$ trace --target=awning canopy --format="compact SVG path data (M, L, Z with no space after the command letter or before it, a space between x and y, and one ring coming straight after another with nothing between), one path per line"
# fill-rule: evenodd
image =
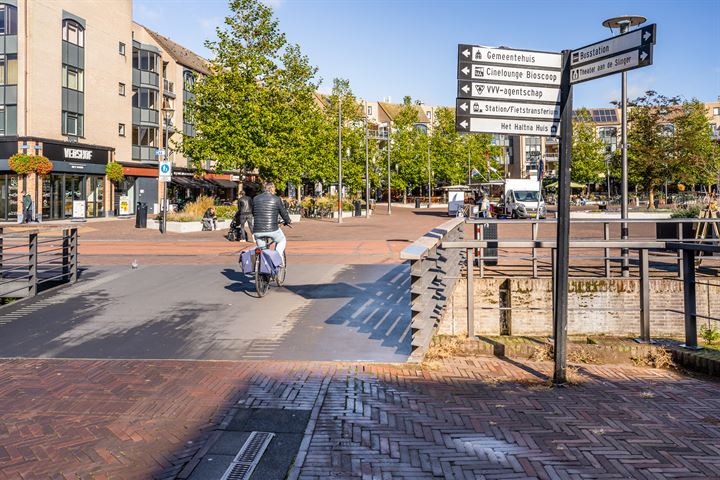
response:
M239 188L237 182L229 181L231 180L221 179L210 179L211 182L216 184L222 188L235 189Z
M195 188L192 184L191 179L190 177L177 176L173 176L171 179L171 183L184 187L189 188Z

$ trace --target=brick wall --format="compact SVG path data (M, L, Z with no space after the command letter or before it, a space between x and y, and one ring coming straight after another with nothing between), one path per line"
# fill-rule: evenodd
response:
M550 278L530 279L519 279L475 278L475 332L479 335L499 335L501 331L501 301L511 307L511 311L506 315L511 335L550 335L552 331L552 283ZM639 281L635 279L589 279L571 281L569 287L569 308L568 331L569 335L601 334L639 336L640 308ZM683 285L681 281L670 279L650 279L650 327L652 336L684 336L684 320L682 314L671 312L667 309L683 310ZM439 328L441 334L467 334L467 279L461 279L457 283ZM697 285L697 314L720 316L720 280L701 277L697 281L713 285ZM709 321L698 318L698 328ZM502 289L509 291L503 300Z

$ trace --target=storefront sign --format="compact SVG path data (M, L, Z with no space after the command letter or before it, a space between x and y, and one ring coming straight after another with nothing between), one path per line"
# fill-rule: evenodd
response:
M108 160L110 149L94 148L85 146L78 144L43 142L43 154L53 162L58 161L73 163L106 164Z
M126 195L121 195L119 198L119 215L129 215L130 213L129 197Z

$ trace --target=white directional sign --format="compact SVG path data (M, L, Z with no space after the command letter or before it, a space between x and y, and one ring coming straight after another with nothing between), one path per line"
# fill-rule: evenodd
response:
M521 119L536 119L552 121L560 119L560 108L559 104L535 104L529 103L462 99L458 99L456 106L458 115L463 115L487 117L497 117Z
M511 135L554 136L559 136L560 132L560 121L543 121L521 120L502 119L458 116L456 120L456 129L458 132L481 133L493 133Z
M458 52L459 61L471 62L481 62L491 64L505 65L517 67L543 67L561 69L561 54L557 53L531 51L466 45L459 45Z
M169 161L159 161L159 182L170 182L172 177L172 163Z
M604 58L595 62L580 65L571 69L570 74L570 83L575 84L620 72L646 66L652 64L652 45L644 47L614 56Z
M656 44L656 24L652 24L612 38L573 50L571 56L571 67L599 60L606 57L615 56L621 53L638 48L643 46Z
M561 72L558 70L543 70L527 68L518 68L503 66L488 65L464 62L459 62L458 78L478 79L490 81L513 82L524 84L555 85L560 85L561 77Z
M500 99L519 101L534 101L552 103L559 103L560 97L560 89L551 87L524 86L496 84L477 82L461 81L458 82L458 98L467 98Z

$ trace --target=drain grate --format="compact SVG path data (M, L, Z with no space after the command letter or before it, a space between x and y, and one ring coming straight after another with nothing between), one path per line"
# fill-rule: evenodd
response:
M270 442L275 434L267 432L261 432L253 431L243 445L226 471L221 478L221 480L245 480L249 479L260 460Z

